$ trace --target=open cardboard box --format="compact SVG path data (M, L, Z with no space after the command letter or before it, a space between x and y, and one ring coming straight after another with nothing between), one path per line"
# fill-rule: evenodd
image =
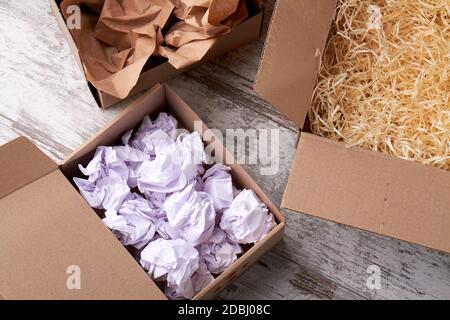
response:
M201 121L188 105L166 86L156 85L70 156L59 166L54 163L29 141L22 137L0 147L0 251L2 255L0 262L0 299L167 299L164 294L107 227L103 223L97 214L80 195L72 182L73 176L82 176L77 164L86 165L92 158L97 147L103 145L116 145L120 143L122 134L139 126L145 115L157 116L161 112L168 112L177 119L181 127L193 132L195 121ZM285 222L280 212L256 183L240 165L233 164L232 157L218 140L214 138L204 144L214 143L214 151L230 166L234 184L241 188L252 189L274 214L277 225L262 241L246 248L245 253L210 285L197 295L194 299L211 299L282 238ZM79 266L81 271L81 290L68 290L66 284L68 277L67 268L73 265ZM202 122L202 137L214 137Z
M288 209L429 247L450 253L450 172L403 160L360 148L348 148L343 144L308 133L307 116L322 57L328 36L330 26L335 14L336 0L279 0L275 8L262 60L255 84L255 90L296 124L302 131L298 143L296 156L282 202L282 207Z
M230 33L220 37L214 45L202 60L182 69L177 69L167 62L163 62L149 69L142 72L136 85L132 90L128 96L132 96L140 92L153 87L156 83L162 83L210 59L218 56L258 39L260 35L262 26L264 9L263 0L248 0L249 8L251 16L245 21L232 29ZM52 12L56 19L61 30L66 38L80 68L85 76L85 68L78 52L77 47L67 26L59 6L62 0L49 0ZM107 108L121 101L122 100L98 90L88 82L89 89L100 108Z

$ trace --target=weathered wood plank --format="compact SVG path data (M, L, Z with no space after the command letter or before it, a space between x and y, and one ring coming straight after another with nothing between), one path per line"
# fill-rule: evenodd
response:
M450 255L292 212L285 211L288 223L284 240L232 285L219 296L223 299L371 299L450 298ZM129 99L120 105L107 110L101 110L96 107L72 55L51 14L46 0L2 0L0 4L0 64L0 145L20 135L27 136L55 161L61 160L110 120L134 99ZM268 2L263 35L259 41L214 60L169 82L170 86L185 99L210 127L222 130L233 128L280 129L279 172L276 176L265 176L260 173L261 164L244 166L276 203L280 204L294 154L297 132L294 125L268 104L257 97L252 88L274 0ZM382 290L372 291L366 287L367 267L372 264L378 265L382 272ZM243 146L247 149L254 146Z

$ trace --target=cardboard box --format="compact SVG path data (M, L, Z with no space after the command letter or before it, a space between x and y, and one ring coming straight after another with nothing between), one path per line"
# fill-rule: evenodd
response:
M303 213L440 250L450 253L450 172L410 162L360 148L348 148L343 144L308 133L307 116L330 26L335 14L336 0L279 0L275 8L262 60L255 84L255 90L294 122L302 132L299 139L296 156L282 203L283 208Z
M136 85L132 90L128 96L132 96L144 90L151 88L158 83L162 83L182 73L187 71L208 60L244 45L259 38L261 31L263 19L264 9L262 0L249 0L250 7L251 17L238 26L234 27L230 33L220 37L215 44L202 60L185 68L177 69L167 62L164 62L148 70L142 72ZM77 47L67 26L59 7L61 0L49 0L53 15L55 16L59 26L68 42L71 49L81 70L85 75L85 69L83 63L80 58ZM119 98L110 95L98 90L88 82L89 89L100 108L107 108L121 101Z
M86 165L92 158L99 145L117 145L125 132L139 126L144 116L149 114L155 116L162 111L168 112L176 118L181 126L190 131L194 130L194 121L202 121L174 92L165 86L157 85L128 108L113 121L79 148L59 166L54 163L29 141L22 137L0 147L0 251L2 255L0 262L0 296L4 299L167 299L164 294L105 225L96 213L81 196L71 181L74 176L83 176L77 167L79 163ZM238 187L252 189L268 207L275 217L278 224L263 240L248 248L242 256L209 286L197 295L194 299L210 299L233 281L282 237L285 221L282 215L257 184L240 165L229 164L234 182ZM73 265L81 268L81 290L68 290L66 284L68 277L67 268ZM221 153L227 164L232 157L219 142L215 140L215 151ZM202 123L202 135L209 129Z

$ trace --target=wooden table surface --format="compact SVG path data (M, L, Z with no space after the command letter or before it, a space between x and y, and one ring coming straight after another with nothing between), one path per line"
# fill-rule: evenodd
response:
M284 210L287 221L286 233L283 241L222 293L219 298L230 299L450 299L450 255L301 214ZM0 5L0 145L20 135L28 137L44 152L57 162L61 160L114 117L134 99L132 98L108 110L100 110L96 105L66 42L50 12L48 0L1 0ZM270 0L267 4L266 20L260 40L201 66L169 82L170 86L200 115L210 128L280 128L280 172L275 176L262 176L258 165L246 165L245 167L276 204L280 204L293 159L298 132L293 124L255 94L252 88L274 2ZM367 269L372 264L381 268L381 290L370 290L366 284L368 276Z

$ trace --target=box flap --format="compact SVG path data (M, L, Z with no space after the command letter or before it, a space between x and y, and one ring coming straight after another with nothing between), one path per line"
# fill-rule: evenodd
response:
M0 199L12 192L37 179L49 173L57 168L57 165L37 148L34 144L24 137L20 137L4 145L0 146Z
M96 214L87 204L58 169L12 193L0 200L0 251L2 255L0 262L0 292L7 299L165 299L164 295L115 237L103 224ZM73 290L69 283L80 284L80 290ZM71 265L80 270L72 269Z
M300 128L302 128L308 112L321 61L322 54L324 50L328 36L331 23L335 14L336 0L279 0L274 10L271 24L268 33L260 67L256 78L255 89L259 94L283 113Z
M440 250L450 252L450 172L387 156L383 154L360 148L347 148L343 144L302 132L293 167L285 193L282 206L288 209L308 214L329 220Z

